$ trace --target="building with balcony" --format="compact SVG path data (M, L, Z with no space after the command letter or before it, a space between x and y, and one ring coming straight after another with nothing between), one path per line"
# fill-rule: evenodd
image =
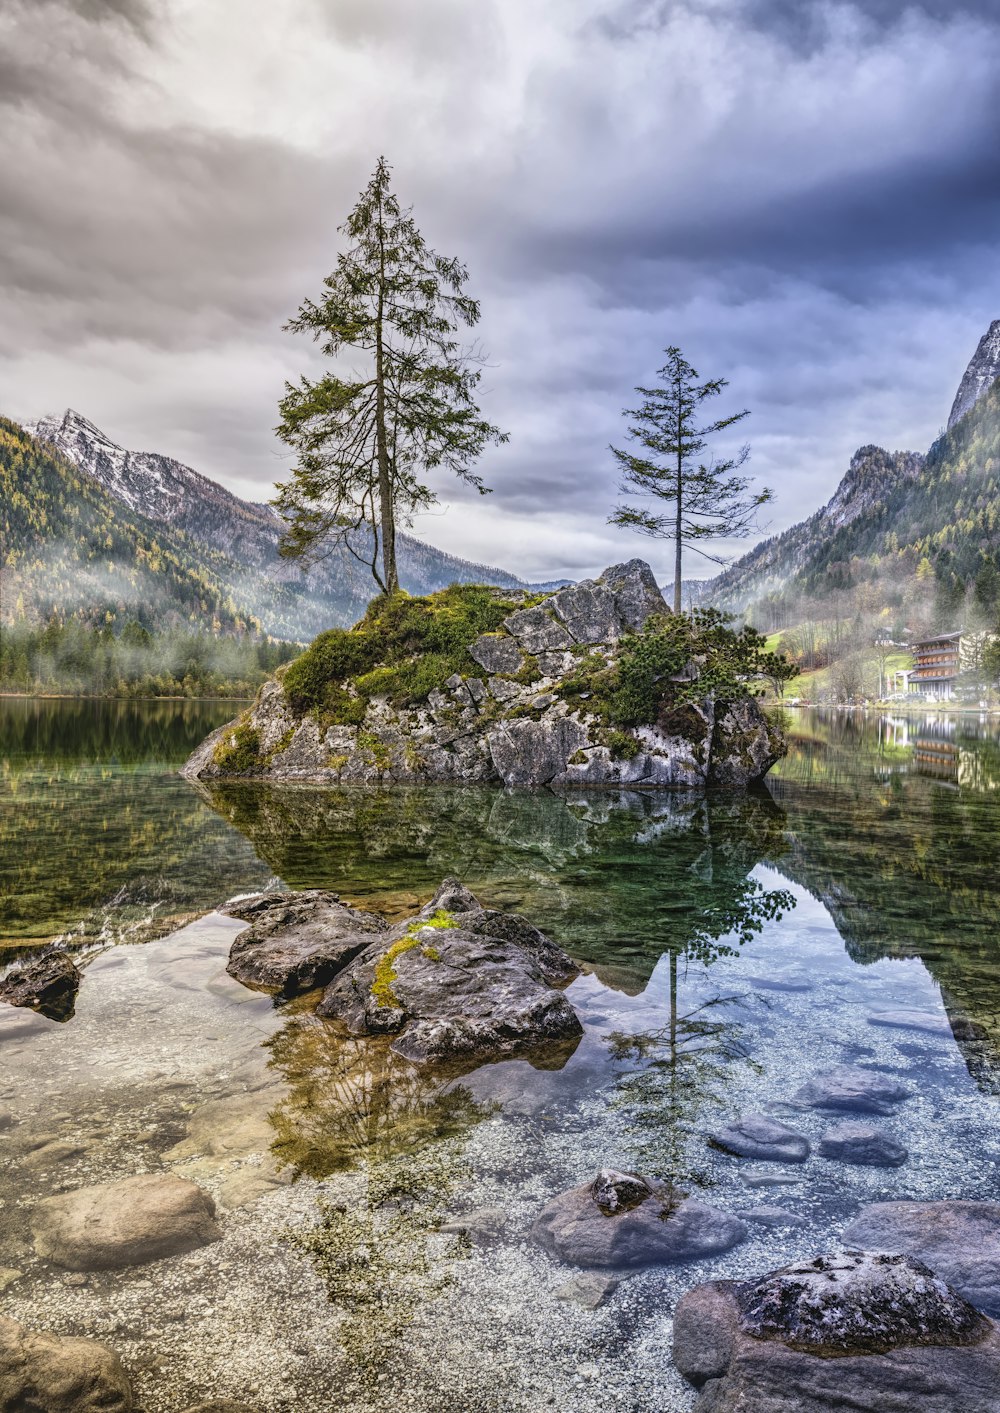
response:
M964 672L972 674L982 664L984 646L997 636L988 632L971 632L955 631L912 643L913 667L909 672L906 689L908 694L943 701L951 700L955 697L958 678Z

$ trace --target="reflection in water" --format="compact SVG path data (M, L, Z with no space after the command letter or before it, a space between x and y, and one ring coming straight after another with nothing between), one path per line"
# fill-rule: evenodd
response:
M472 1128L497 1110L498 1105L476 1102L468 1089L393 1055L385 1039L357 1040L344 1038L330 1026L309 1016L294 1020L271 1039L272 1065L289 1084L289 1091L269 1117L276 1135L271 1149L281 1165L291 1165L297 1173L320 1179L349 1166L360 1170L364 1196L350 1205L319 1201L317 1221L307 1229L290 1231L287 1238L310 1257L332 1300L346 1315L338 1331L339 1342L371 1386L377 1383L390 1347L410 1326L418 1310L451 1284L451 1261L460 1251L460 1242L435 1251L432 1241L468 1168L462 1159L464 1140Z
M983 1086L1000 1091L1000 888L995 862L1000 852L1000 814L993 791L1000 778L1000 751L994 731L976 719L916 721L903 734L881 718L814 713L797 718L789 756L769 778L771 791L787 815L788 851L776 864L787 877L804 885L828 907L851 957L862 964L888 957L919 957L940 986L956 1038L971 1071ZM932 771L927 767L927 741L939 741L974 760L974 766L956 766L952 789L940 782L940 749Z
M622 792L559 796L546 791L507 792L483 787L331 791L305 787L229 783L205 789L213 807L245 835L273 871L293 887L320 886L341 890L353 902L391 912L408 911L428 897L446 875L459 877L490 904L519 910L611 985L630 993L640 992L663 953L708 959L724 935L734 944L746 940L790 903L787 894L771 894L749 875L758 863L782 855L784 816L766 793L707 800L698 794Z

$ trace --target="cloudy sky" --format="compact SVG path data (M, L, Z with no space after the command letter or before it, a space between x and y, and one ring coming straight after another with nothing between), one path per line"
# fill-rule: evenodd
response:
M283 380L318 369L313 345L280 327L334 264L339 225L382 152L429 242L468 264L490 362L481 388L483 410L511 434L481 467L495 493L484 501L442 481L440 511L419 520L417 533L444 548L536 577L579 576L640 552L666 576L670 549L607 527L616 480L608 450L635 382L649 379L666 344L678 343L701 374L731 381L721 412L748 406L753 474L776 492L769 533L800 519L829 497L858 444L924 450L943 425L964 366L1000 302L1000 6L996 0L676 0L4 0L0 10L0 287L0 412L24 420L71 405L125 445L172 454L244 495L263 500L290 465L272 431ZM692 557L692 575L713 569Z

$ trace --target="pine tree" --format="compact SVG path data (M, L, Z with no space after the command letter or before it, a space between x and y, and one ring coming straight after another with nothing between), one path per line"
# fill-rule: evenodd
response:
M620 494L665 502L671 508L662 512L627 503L618 504L608 523L629 527L651 537L675 540L674 612L680 614L683 546L689 544L714 562L723 562L694 543L719 537L744 538L755 526L755 510L773 498L771 490L751 491L749 478L736 474L750 455L747 447L730 459L699 461L709 439L750 415L746 410L701 426L696 420L700 403L721 393L728 384L723 378L699 383L698 374L682 356L679 347L671 346L666 351L667 361L657 374L662 387L634 389L644 399L640 408L622 412L632 422L627 435L643 449L640 454L611 447L621 471Z
M473 396L480 377L481 358L461 348L455 336L459 327L477 324L480 305L463 291L469 273L458 260L438 255L425 244L409 209L402 209L390 186L390 168L381 157L373 175L341 230L348 242L317 301L307 299L285 329L311 335L327 358L342 361L315 381L303 377L297 385L286 384L277 433L298 454L291 480L279 486L275 504L288 525L281 551L309 563L339 543L368 564L381 592L391 594L399 589L395 544L397 524L437 501L423 478L428 470L444 467L485 495L489 490L471 468L486 445L506 442L507 436L481 417ZM361 355L363 367L348 374L343 355Z

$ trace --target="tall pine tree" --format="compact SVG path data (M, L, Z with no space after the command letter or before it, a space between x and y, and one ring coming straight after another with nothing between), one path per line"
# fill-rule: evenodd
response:
M665 365L658 370L659 387L634 389L644 399L639 409L622 412L632 420L627 435L642 448L637 452L610 447L621 470L620 494L644 499L648 505L618 504L608 523L632 528L650 537L673 539L675 546L674 613L681 613L682 553L687 543L708 558L722 562L698 546L701 541L720 537L743 538L755 527L755 510L773 498L771 490L752 491L750 479L737 474L750 455L747 446L730 459L700 461L709 439L750 415L747 410L701 425L697 419L700 403L719 394L729 384L722 378L702 383L677 346L669 347ZM649 508L662 501L668 509Z
M473 395L481 376L481 359L462 349L456 337L459 327L477 324L480 305L463 291L469 273L458 260L438 255L425 244L409 209L402 209L390 186L390 168L382 157L341 231L348 241L318 300L306 299L286 329L311 335L336 366L318 379L286 384L277 432L298 458L290 480L279 486L275 504L287 524L281 553L309 562L341 544L366 561L381 592L397 592L396 525L436 502L436 495L423 479L428 471L442 466L486 495L488 489L472 468L485 446L505 442L507 435L481 417ZM360 356L360 367L346 366L349 355Z

